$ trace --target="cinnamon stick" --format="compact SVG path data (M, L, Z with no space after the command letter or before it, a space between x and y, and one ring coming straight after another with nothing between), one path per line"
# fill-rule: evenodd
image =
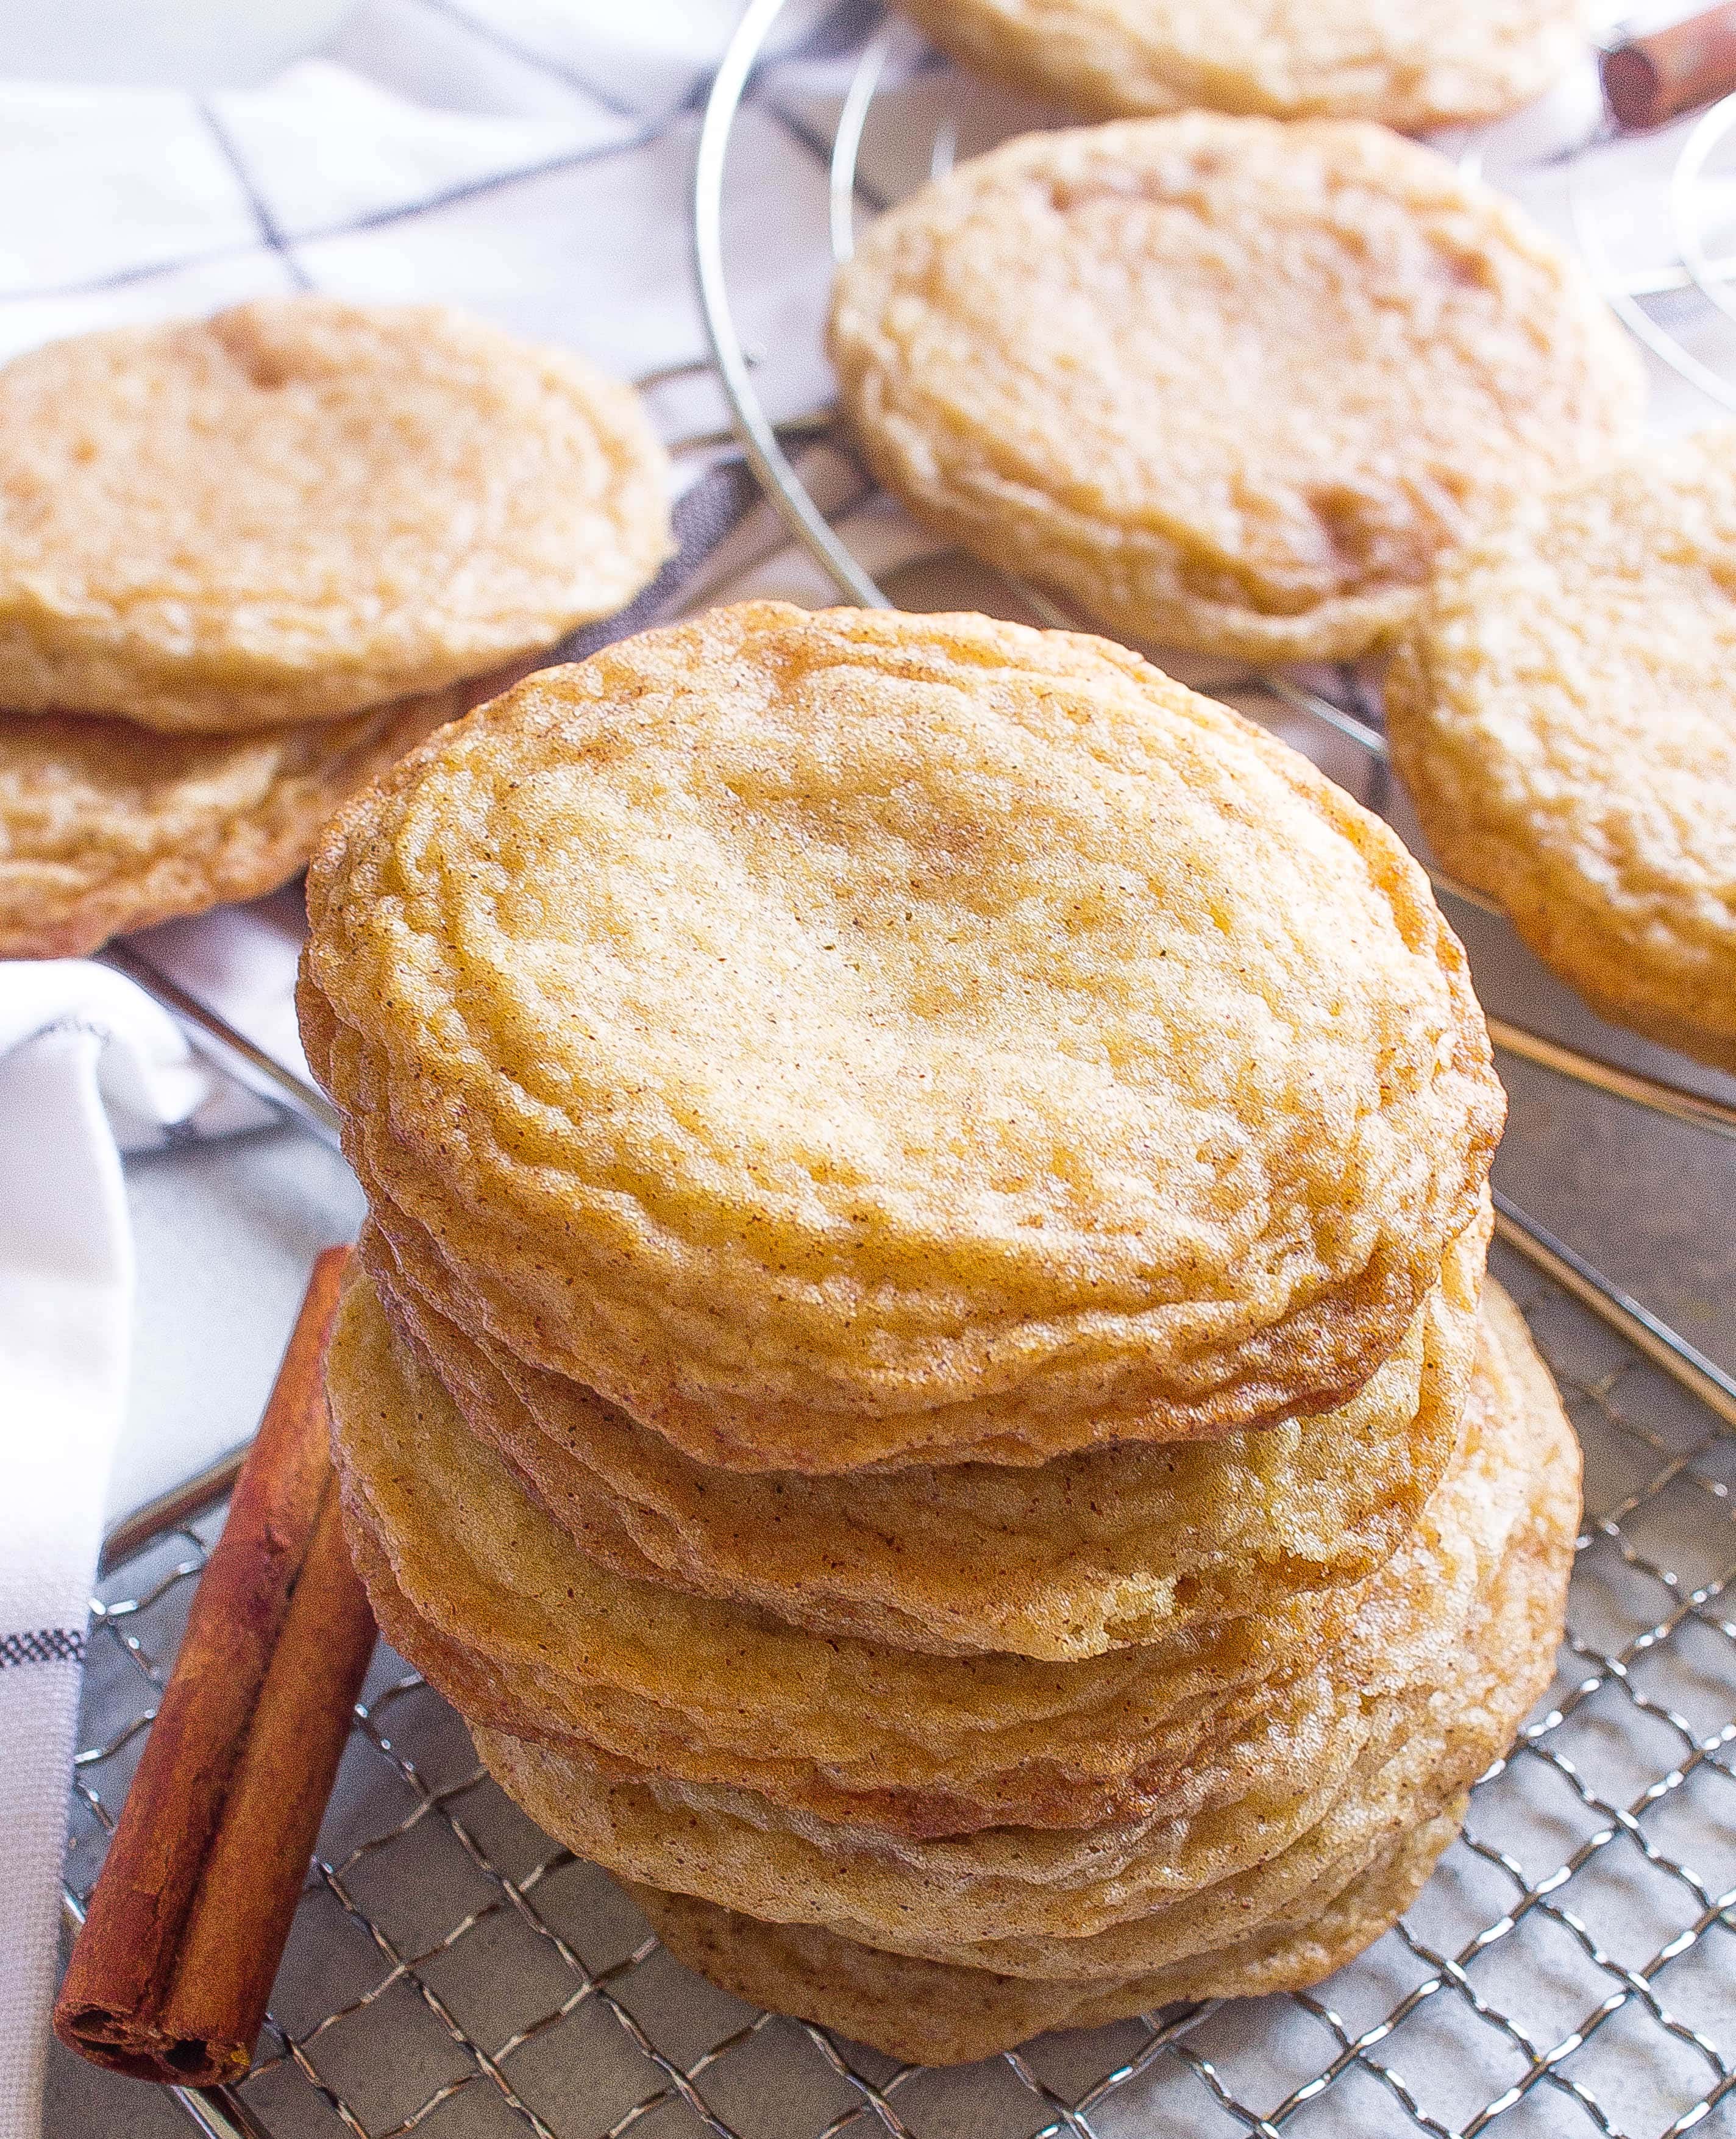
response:
M60 2039L97 2063L131 2076L198 2087L237 2079L246 2074L375 1635L371 1615L343 1547L322 1395L324 1353L349 1251L337 1248L319 1256L255 1443L237 1481L226 1525L200 1581L174 1672L149 1733L54 2012Z
M1602 56L1601 70L1606 100L1617 124L1630 131L1650 129L1736 91L1736 4L1724 4L1646 35L1627 39Z

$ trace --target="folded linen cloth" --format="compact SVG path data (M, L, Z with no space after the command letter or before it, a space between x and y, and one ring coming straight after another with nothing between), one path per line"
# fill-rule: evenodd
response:
M7 1838L7 1936L0 1941L0 2132L9 2139L34 2129L58 1934L61 1853L85 1631L105 1483L124 1410L134 1273L119 1152L155 1142L210 1104L232 1108L233 1099L192 1058L174 1022L121 976L85 961L0 964L0 1832Z

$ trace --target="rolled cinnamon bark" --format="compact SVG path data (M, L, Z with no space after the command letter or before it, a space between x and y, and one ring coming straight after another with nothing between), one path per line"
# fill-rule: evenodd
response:
M1603 55L1600 66L1606 103L1619 125L1629 130L1647 130L1736 91L1736 5L1724 4L1645 36L1627 39Z
M322 1394L324 1353L349 1251L320 1256L223 1530L198 1588L178 1656L115 1831L54 2012L56 2034L91 2061L131 2076L198 2087L245 2075L375 1636L372 1618L343 1546Z

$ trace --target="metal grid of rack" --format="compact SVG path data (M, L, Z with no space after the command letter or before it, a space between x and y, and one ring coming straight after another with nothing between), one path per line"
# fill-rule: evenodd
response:
M384 1650L370 1675L279 1982L257 2069L238 2088L183 2099L208 2133L289 2139L531 2132L544 2139L713 2133L716 2138L1111 2139L1120 2134L1484 2132L1667 2135L1736 2127L1736 1615L1729 1597L1736 1576L1736 1435L1568 1297L1509 1256L1500 1263L1562 1383L1587 1453L1587 1512L1560 1677L1514 1751L1477 1786L1468 1828L1404 1924L1314 1995L1180 2010L1029 2046L988 2077L902 2068L815 2028L755 2013L679 1970L604 1874L550 1845L481 1771L452 1711ZM69 1872L75 1895L89 1891L216 1520L164 1533L118 1570L95 1609Z
M905 2068L811 2026L754 2012L679 1969L605 1874L551 1847L480 1770L457 1717L384 1649L365 1688L252 2074L237 2088L179 2098L207 2133L285 2139L535 2132L545 2139L712 2132L720 2139L828 2139L878 2131L898 2139L1094 2139L1179 2134L1589 2132L1655 2139L1736 2128L1736 1613L1728 1603L1736 1576L1736 1386L1509 1207L1497 1262L1561 1381L1587 1455L1587 1511L1558 1681L1513 1751L1477 1785L1467 1829L1403 1924L1313 1995L1181 2009L1038 2044L962 2073ZM130 1527L127 1555L94 1606L68 1878L69 1916L90 1889L217 1521L169 1512ZM1582 174L1597 144L1561 159L1573 224L1631 326L1687 383L1736 408L1729 252L1697 205L1736 123L1735 104L1690 130L1668 191L1675 260L1650 279L1617 268ZM746 456L799 539L851 600L885 600L797 477L730 325L721 213L731 126L785 1L753 0L717 79L699 153L695 234L719 373ZM846 65L832 126L830 222L834 255L848 252L875 97L901 66L931 72L901 32L872 27ZM1712 1094L1645 1078L1508 1025L1497 1036L1534 1062L1718 1134L1736 1129L1736 1113ZM1357 678L1240 678L1242 690L1331 729L1380 766L1377 718ZM943 103L927 163L943 169L958 141ZM1034 589L1008 586L1009 610L1059 619Z

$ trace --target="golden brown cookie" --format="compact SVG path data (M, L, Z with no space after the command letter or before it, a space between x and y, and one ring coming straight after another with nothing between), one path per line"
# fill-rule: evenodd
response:
M1002 1656L940 1657L850 1639L819 1640L767 1614L619 1577L576 1549L460 1422L420 1353L391 1337L366 1281L351 1290L333 1345L330 1379L335 1447L356 1558L388 1636L474 1721L540 1744L611 1792L614 1864L623 1850L655 1848L670 1816L719 1881L755 1877L765 1848L797 1853L783 1867L810 1898L853 1869L858 1829L878 1833L894 1904L903 1865L972 1913L934 1919L932 1937L988 1936L1033 1910L1032 1880L1071 1911L1098 1890L1117 1855L1123 1878L1193 1884L1188 1865L1207 1855L1215 1877L1270 1853L1279 1832L1310 1825L1400 1711L1416 1724L1407 1690L1423 1672L1430 1691L1523 1508L1538 1437L1491 1412L1487 1364L1461 1452L1410 1539L1363 1587L1184 1630L1166 1640L1067 1665ZM1050 1833L966 1850L946 1839L1014 1824ZM622 1865L636 1876L672 1885L667 1857ZM1190 1823L1187 1853L1160 1845L1179 1819ZM842 1824L824 1840L813 1820Z
M1073 1980L1019 1977L879 1950L814 1926L765 1922L693 1897L625 1882L658 1937L677 1959L746 2002L809 2019L908 2063L946 2066L990 2057L1051 2029L1093 2027L1182 2000L1259 1995L1316 1985L1361 1953L1404 1913L1460 1829L1463 1799L1447 1811L1411 1825L1372 1863L1301 1918L1251 1934L1231 1946L1117 1980Z
M1161 114L1195 106L1284 119L1369 119L1409 133L1494 118L1540 95L1583 53L1582 10L1576 0L901 0L902 7L936 44L971 66L1098 118Z
M1553 1389L1509 1301L1491 1292L1485 1348L1467 1422L1467 1457L1433 1504L1405 1569L1371 1583L1362 1615L1365 1709L1353 1759L1329 1763L1320 1786L1293 1798L1250 1747L1242 1758L1246 1799L1203 1801L1164 1823L1101 1827L1077 1838L1013 1827L927 1843L786 1814L751 1794L628 1776L483 1727L477 1743L497 1777L550 1831L628 1877L700 1901L641 1899L677 1951L741 1995L829 2023L899 2055L947 2059L985 2054L1048 2025L1088 2024L1176 1998L1240 1995L1311 1984L1354 1955L1406 1907L1462 1818L1466 1788L1504 1746L1553 1670L1577 1520L1578 1451ZM1333 1714L1320 1742L1339 1750L1346 1719Z
M1350 1403L1333 1412L1203 1442L1090 1450L1034 1467L964 1464L827 1476L731 1472L701 1465L578 1384L526 1366L491 1340L465 1333L428 1302L370 1225L359 1250L391 1319L407 1330L472 1429L505 1457L586 1554L619 1573L766 1608L794 1624L941 1653L997 1651L1065 1662L1160 1638L1196 1623L1271 1609L1289 1597L1356 1582L1391 1556L1444 1471L1456 1437L1471 1365L1488 1226L1482 1218L1450 1250L1440 1280L1404 1342Z
M1432 151L1370 125L1236 118L1199 112L1016 139L932 182L877 220L837 279L829 339L846 404L874 473L921 517L990 560L1039 581L1134 641L1272 661L1351 658L1386 641L1408 620L1437 556L1518 495L1585 469L1636 433L1645 392L1638 356L1577 263L1511 204Z
M1400 1344L1479 1203L1503 1104L1462 957L1419 871L1389 830L1264 732L1105 642L990 622L747 604L536 676L399 767L332 826L312 874L301 1011L310 1061L346 1118L346 1148L394 1251L423 1230L439 1310L531 1364L585 1384L704 1463L822 1473L877 1462L1034 1461L1099 1442L1209 1437L1345 1403Z
M115 934L270 891L302 867L324 823L341 802L473 701L468 685L404 699L357 717L238 737L160 735L129 722L85 717L0 714L0 958L85 956Z
M550 645L577 624L616 610L646 583L670 549L665 458L633 394L570 353L526 345L482 321L438 306L369 306L306 296L251 302L205 320L120 328L47 345L0 368L0 705L17 712L100 712L165 731L224 734L346 717L403 695L438 689Z
M1393 755L1445 868L1497 898L1535 952L1609 1017L1719 1067L1736 1070L1736 428L1724 428L1666 449L1656 447L1538 500L1445 560L1392 666L1387 691Z

